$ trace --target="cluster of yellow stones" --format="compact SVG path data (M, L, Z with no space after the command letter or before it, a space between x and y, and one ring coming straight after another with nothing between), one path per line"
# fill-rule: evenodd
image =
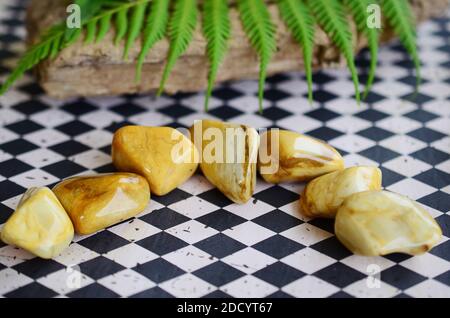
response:
M442 232L432 217L419 205L402 196L381 190L381 171L374 167L354 167L345 169L343 158L334 148L323 142L291 131L279 130L269 131L259 135L255 129L247 126L208 120L203 120L196 123L191 129L192 140L173 128L161 127L127 126L120 129L114 134L112 145L112 158L114 166L122 172L73 177L60 182L51 190L47 188L32 188L25 193L16 210L5 224L1 232L1 239L5 242L25 249L42 258L52 258L60 254L71 242L75 233L82 235L90 234L132 217L142 212L150 201L150 193L160 196L169 193L190 178L199 166L204 176L226 196L235 203L244 204L253 196L256 179L257 169L265 181L272 183L299 181L310 181L301 197L300 204L303 215L312 218L317 217L336 218L335 228L337 236L345 246L355 253L366 255L383 255L394 252L402 252L414 255L426 252L441 239ZM234 162L210 162L202 157L212 140L205 140L202 134L212 127L226 136L226 129L236 129L236 138L243 137L242 148L223 140L220 148L225 156L243 150L243 160ZM194 140L200 135L194 131L199 123L201 141ZM279 165L271 172L268 165L275 162ZM266 158L260 158L263 152Z

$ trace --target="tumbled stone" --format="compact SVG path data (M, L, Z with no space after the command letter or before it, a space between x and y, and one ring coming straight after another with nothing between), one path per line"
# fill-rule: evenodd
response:
M1 238L3 242L22 248L44 259L50 259L60 254L64 249L68 247L74 236L74 229L71 220L53 192L48 188L43 187L39 188L30 188L22 197L15 211L7 221L4 226L1 232Z
M118 130L114 135L112 146L112 157L114 166L120 171L137 173L145 177L150 185L151 193L159 196L167 194L183 183L194 174L198 166L198 154L191 140L175 129L167 127L126 126Z
M132 217L143 211L149 202L150 198L150 193L147 181L142 177L138 175L129 173L112 173L108 174L104 174L74 177L65 180L56 185L53 190L70 217L73 223L75 230L78 234L90 234Z

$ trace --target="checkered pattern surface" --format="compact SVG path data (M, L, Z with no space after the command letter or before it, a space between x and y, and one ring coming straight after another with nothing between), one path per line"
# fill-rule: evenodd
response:
M190 126L195 119L210 118L243 123L257 127L277 127L298 131L327 141L342 153L348 166L365 164L381 166L384 177L383 184L387 189L404 194L424 205L442 227L445 239L429 253L420 257L400 255L372 258L355 256L342 246L334 236L332 220L308 220L299 213L298 198L304 184L271 185L258 181L253 200L243 206L233 204L198 174L167 196L153 197L150 206L138 216L88 237L77 237L65 252L53 260L41 260L19 249L0 243L0 297L266 297L450 297L450 19L445 18L426 23L421 27L419 40L424 81L416 100L406 99L415 90L412 66L401 46L395 43L381 50L378 76L367 104L358 107L352 98L353 87L346 70L317 72L314 85L315 101L313 106L307 103L305 82L301 73L279 75L268 79L264 114L257 113L256 81L233 82L215 89L210 112L203 113L203 94L180 94L172 97L126 96L58 101L46 97L29 74L0 99L0 225L8 219L25 189L32 186L53 185L62 179L76 174L114 171L109 153L112 134L118 128L126 124ZM2 0L0 6L0 79L4 79L23 49L24 29L22 25L25 1ZM369 60L367 53L361 53L357 62L364 80ZM367 276L377 272L381 282L377 287Z

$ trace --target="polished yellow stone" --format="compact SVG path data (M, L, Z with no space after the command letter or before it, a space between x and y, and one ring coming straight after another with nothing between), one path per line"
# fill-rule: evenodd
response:
M53 192L49 188L44 187L40 188L31 188L22 197L15 211L4 225L0 235L3 242L22 248L44 259L50 259L60 254L64 249L68 247L74 236L74 229L71 221L63 207Z
M196 122L190 130L192 139L199 150L201 154L200 168L207 179L232 201L241 204L245 203L252 197L256 180L256 174L257 158L259 143L259 135L255 129L244 125L235 124L209 120L202 120Z
M143 211L149 202L150 198L150 191L147 181L142 177L138 175L130 173L112 173L104 174L75 177L64 180L55 186L53 190L70 217L78 234L90 234L127 219L132 217Z
M342 157L334 148L322 141L295 132L284 130L269 130L261 135L261 143L259 153L259 161L258 163L259 171L264 180L270 183L277 183L289 181L308 181L322 175L344 168L344 162Z
M350 250L354 253L369 256L375 256L393 253L404 253L412 255L419 255L428 251L442 239L442 232L439 226L427 211L413 201L401 195L385 191L367 191L351 195L346 199L337 212L335 227L337 238Z
M361 166L359 167L353 167L343 170L330 173L317 178L308 183L304 190L300 200L300 205L302 213L306 216L312 218L319 217L330 218L334 218L339 207L347 197L355 193L371 190L380 190L382 185L382 175L381 170L375 167L367 167Z
M198 166L198 154L196 149L192 142L188 138L178 131L169 127L126 126L118 130L114 135L112 146L112 157L114 166L120 171L137 173L145 177L149 184L152 193L160 196L168 193L183 183L194 174Z

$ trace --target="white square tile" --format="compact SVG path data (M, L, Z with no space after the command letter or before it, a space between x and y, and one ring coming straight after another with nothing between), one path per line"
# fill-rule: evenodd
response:
M405 291L405 293L413 297L420 298L450 298L450 287L439 282L434 280L427 280L410 288Z
M416 200L423 197L435 192L436 190L435 188L414 179L405 179L398 182L386 188L389 190L406 196L413 200Z
M148 279L142 275L130 269L126 269L117 273L110 275L98 280L98 284L99 283L123 297L127 297L133 295L150 288L154 287L156 284Z
M302 115L297 115L293 116L290 116L284 119L277 121L277 125L282 128L298 132L299 133L305 133L321 127L322 126L322 122L321 122L310 117L309 117ZM300 126L299 123L303 123Z
M100 128L106 127L116 122L118 122L122 121L122 116L119 115L109 111L103 110L97 110L99 111L90 112L81 116L80 115L80 120L88 124L93 127Z
M383 163L383 166L391 170L401 174L407 177L411 177L415 176L432 168L432 166L420 160L415 159L409 156L401 156L387 162Z
M8 142L16 139L20 136L10 130L0 127L0 144L6 143Z
M29 117L30 119L36 122L45 127L52 128L69 122L73 120L74 116L64 111L56 109L57 108L52 108L35 114Z
M224 231L223 233L232 238L236 240L249 246L253 245L270 237L276 234L268 229L250 221L246 222L238 225Z
M316 277L307 275L283 287L282 291L291 295L297 298L318 298L327 297L339 291L339 288L324 281Z
M375 161L369 159L369 158L356 154L351 154L344 156L344 162L346 167L359 166L373 166L377 167L379 164Z
M35 150L21 154L17 158L22 161L34 167L39 168L64 160L63 156L55 152L45 148L40 148Z
M25 275L18 273L17 271L10 268L5 268L7 269L0 270L0 294L2 295L19 288L23 286L33 282L33 279L32 279Z
M311 274L336 262L336 260L328 256L313 249L309 248L305 248L283 258L280 261L305 273Z
M345 292L355 297L362 298L390 298L395 296L400 293L400 290L392 286L381 281L374 281L372 277L366 278L358 281L348 286L344 290Z
M372 275L376 274L373 269L377 268L376 272L380 272L397 264L396 263L386 258L382 257L371 257L356 255L351 255L340 261L342 263L356 270L357 270L366 275Z
M307 246L309 246L321 241L334 235L317 227L308 223L304 223L289 229L279 234L301 244Z
M145 222L139 219L134 218L129 221L121 223L108 229L109 231L114 233L127 240L132 242L137 241L161 232L161 230L152 225Z
M178 187L180 189L193 195L197 195L205 192L215 187L203 176L198 174L196 175L195 175L189 179L184 183Z
M188 273L170 280L166 281L159 285L162 289L175 296L179 298L196 298L201 297L214 291L216 288L212 285L191 274Z
M133 268L139 264L143 264L155 259L159 256L150 251L138 245L133 243L118 248L110 251L102 256L104 256L123 266L127 268Z
M111 157L100 151L96 150L89 150L71 157L68 159L76 163L89 169L94 169L111 163L112 161Z
M353 134L360 131L368 128L372 125L369 121L353 116L345 115L331 120L331 121L327 122L327 126L336 130L341 131L347 134ZM333 145L336 139L332 139L331 144Z
M432 278L437 276L449 270L450 270L450 263L439 257L433 255L429 253L423 255L411 258L400 263L403 266L415 272L427 277Z
M222 259L223 262L247 274L251 274L276 262L277 260L270 256L260 252L251 247L247 247Z
M240 278L232 282L225 285L220 288L222 291L236 298L259 298L266 297L276 292L278 288L256 277L247 275Z
M194 196L184 200L180 201L168 206L171 209L190 218L194 219L217 210L219 207L207 201L195 196Z
M54 258L54 260L64 265L69 266L73 266L84 262L92 259L100 255L99 254L77 243L73 243L59 255Z
M177 250L171 253L165 255L161 257L182 269L187 272L192 272L209 265L217 261L217 259L209 254L191 245L182 248Z
M107 131L103 130L93 130L86 133L79 135L74 138L75 140L88 146L92 148L101 148L106 146L111 145L113 134Z
M30 259L34 258L36 257L32 254L22 249L9 245L0 248L0 263L8 267L11 267L18 264Z
M191 220L173 227L166 230L166 232L190 244L195 244L195 243L212 236L218 233L218 231L199 222L195 220Z
M384 147L392 150L398 153L405 155L409 154L424 148L427 144L415 138L411 137L407 135L395 135L380 142L380 145Z
M248 220L252 220L273 210L274 210L274 207L260 200L258 200L254 203L252 200L246 204L242 205L238 204L232 204L223 208L230 212Z
M10 178L10 180L21 186L25 188L38 187L46 186L54 183L60 180L52 175L40 169L34 169L22 173Z
M83 274L79 270L61 269L37 280L41 284L51 289L57 293L64 295L71 292L84 287L94 282L93 279Z
M42 129L30 134L25 135L24 138L25 139L33 143L38 146L43 147L50 147L57 144L67 141L71 138L70 137L56 130L48 129Z
M376 127L382 128L391 132L399 134L405 134L421 127L421 123L406 117L394 116L390 117L385 118L387 119L383 119L376 123Z

